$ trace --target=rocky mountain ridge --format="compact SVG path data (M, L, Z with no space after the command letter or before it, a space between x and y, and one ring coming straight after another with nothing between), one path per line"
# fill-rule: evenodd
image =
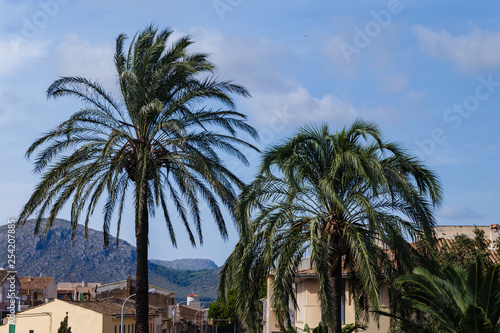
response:
M78 225L72 246L71 225L69 221L57 219L43 239L41 235L34 236L35 220L27 221L24 226L16 228L16 268L19 276L49 276L54 277L56 282L66 281L71 282L83 281L107 283L123 280L129 275L135 276L136 254L135 246L120 239L118 249L116 245L116 238L110 236L109 247L105 249L102 231L88 229L88 240L85 239L85 231L83 225ZM149 266L150 283L162 288L176 292L176 298L181 299L194 291L206 300L215 299L218 274L219 270L211 260L203 259L189 259L185 261L181 259L172 261L151 260ZM6 246L0 251L2 267L7 268L7 255L8 225L0 226L0 242Z

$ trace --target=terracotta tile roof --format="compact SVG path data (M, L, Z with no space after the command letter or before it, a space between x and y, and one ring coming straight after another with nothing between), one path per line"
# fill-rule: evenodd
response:
M54 277L18 277L19 280L21 284L20 290L44 290L54 281Z
M193 293L193 294L188 295L187 297L201 297L198 295Z
M92 301L76 301L62 300L64 302L74 305L97 312L102 314L109 315L120 315L123 302L123 300L113 299L104 299L106 300ZM124 314L135 314L135 307L133 302L127 302L124 308Z

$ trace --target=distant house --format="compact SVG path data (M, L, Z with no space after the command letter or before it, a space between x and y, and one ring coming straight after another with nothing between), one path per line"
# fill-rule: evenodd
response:
M96 299L96 295L97 287L101 286L101 282L57 282L57 299L66 300L87 301Z
M187 305L180 305L176 305L175 314L174 326L172 331L173 333L188 332L193 330L196 331L193 327L203 327L207 322L207 309L200 308ZM170 332L171 326L162 326Z
M110 299L103 301L91 301L87 302L73 301L67 301L56 299L51 302L30 308L16 314L16 332L52 333L57 331L59 324L68 313L68 323L73 333L84 333L88 332L97 333L120 333L122 300ZM124 308L124 328L123 333L135 333L135 309L132 303L127 303ZM161 319L156 311L150 311L149 322L149 332L154 333L161 333ZM0 326L0 333L9 333L9 326L4 319L5 325Z
M158 331L149 331L156 333L170 332L172 325L172 312L174 308L174 298L175 292L169 291L149 284L149 289L154 289L154 292L149 292L149 305L151 309L155 309L159 315L159 322L162 324L158 327ZM128 276L126 280L111 283L102 285L96 288L96 298L98 301L113 298L123 300L136 293L136 280ZM127 302L134 302L134 297L133 297Z
M200 298L200 296L194 293L187 296L187 305L193 308L202 309Z
M126 280L101 285L96 288L96 299L100 300L103 299L112 297L125 299L125 298L136 293L136 283L135 279L128 276ZM170 309L171 311L174 304L174 298L175 292L169 291L162 288L151 285L149 285L149 289L155 288L155 292L149 294L149 305L157 308L166 309Z
M31 306L34 306L54 300L56 297L56 285L53 277L19 277L20 285L19 297L21 298L21 307L24 308Z

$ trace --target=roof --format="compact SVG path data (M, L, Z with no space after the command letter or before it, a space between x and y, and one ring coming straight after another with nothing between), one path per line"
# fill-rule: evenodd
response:
M99 287L108 288L113 286L116 287L112 289L123 289L126 287L128 279L124 280L123 280L110 283L106 284L99 284ZM149 289L153 289L154 287L156 293L167 295L165 294L168 294L172 295L177 294L175 292L162 288L149 284L148 285ZM134 282L134 287L135 285L135 278L130 278L130 282ZM98 288L98 293L103 292L102 288L100 291ZM95 285L89 283L88 286L95 286Z
M490 249L491 243L490 239L485 239L485 244L488 248L488 250L491 259L494 264L499 264L500 262L500 256L498 252L492 249ZM437 248L440 252L443 247L449 247L455 242L454 238L438 238L436 244Z
M187 297L201 297L198 295L193 293L193 294L188 295Z
M124 299L120 298L112 297L101 300L91 301L81 301L61 300L61 301L87 309L106 315L121 315L121 311ZM129 299L126 303L124 307L124 314L131 315L135 315L135 301ZM153 315L158 309L150 305L150 315Z
M74 305L97 312L106 315L117 315L121 314L121 308L124 300L118 299L103 299L105 300L93 301L77 301L61 300L67 303ZM124 314L135 314L135 307L132 302L127 302L124 308Z
M53 277L19 277L19 280L21 285L20 290L43 290L47 289L50 284L53 283L54 279Z
M187 305L183 305L179 304L178 307L178 309L194 310L201 310L198 308Z
M0 269L0 283L3 283L7 277L8 277L10 272L6 270L2 269Z
M98 301L73 301L57 299L32 307L26 309L19 312L21 313L45 306L47 304L54 302L63 302L96 312L105 315L121 315L121 308L123 303L123 299L111 298ZM134 302L127 302L124 308L124 314L129 315L135 315L135 309ZM154 311L150 311L150 315L155 312Z

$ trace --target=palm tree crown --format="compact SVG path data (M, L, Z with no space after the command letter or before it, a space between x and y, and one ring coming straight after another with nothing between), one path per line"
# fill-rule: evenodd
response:
M137 268L137 292L138 332L147 331L147 257L148 218L155 213L156 207L161 207L172 243L176 245L172 211L179 216L187 230L192 244L203 241L199 197L206 201L221 234L225 239L227 235L221 204L232 212L236 197L235 187L242 187L241 181L224 166L221 154L234 156L246 164L248 162L238 148L242 146L254 147L237 136L239 130L256 137L256 131L245 122L246 116L237 112L231 94L247 97L250 93L246 89L229 81L222 81L213 76L215 67L203 53L188 53L187 49L192 43L190 36L183 37L169 45L170 30L159 31L151 25L133 38L127 52L123 51L126 35L120 34L116 40L115 64L121 97L116 99L99 84L81 77L64 77L54 82L47 91L49 97L71 96L79 98L85 106L59 125L34 142L27 152L27 157L39 150L35 163L35 172L41 174L41 180L19 216L19 223L23 224L33 213L37 215L36 232L46 232L65 203L71 203L71 221L75 229L83 213L86 227L101 197L105 196L103 229L107 245L112 215L117 210L118 234L128 190L133 190L138 257ZM223 107L215 110L203 105L210 101L219 102ZM146 322L139 324L139 311ZM190 227L190 215L194 224L196 233ZM42 227L42 219L45 215L47 219Z
M396 280L396 285L402 290L404 306L420 311L427 316L427 320L413 321L409 318L401 318L409 331L433 332L494 333L500 332L500 265L493 265L486 269L483 260L478 256L476 261L465 268L458 265L448 265L435 275L427 269L418 266L412 273L401 277Z
M350 272L355 294L365 294L369 304L375 309L379 307L378 286L381 260L390 259L382 244L393 250L395 261L402 267L410 267L414 252L407 242L407 238L431 237L434 224L433 205L441 201L441 190L436 176L395 144L384 142L378 129L374 124L359 120L350 127L332 134L328 126L302 128L296 136L265 151L261 167L256 179L241 194L238 212L241 239L228 259L221 274L220 293L233 284L240 295L238 308L248 323L255 323L255 292L253 286L260 286L271 270L274 274L272 304L281 323L286 325L290 298L294 300L292 284L295 271L306 250L310 250L312 262L316 270L319 283L319 295L326 324L335 332L340 332L340 301L342 265Z

